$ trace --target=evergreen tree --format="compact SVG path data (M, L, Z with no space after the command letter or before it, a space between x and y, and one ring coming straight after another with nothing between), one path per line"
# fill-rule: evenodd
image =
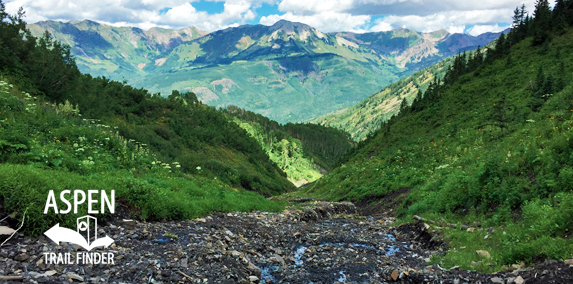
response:
M503 137L504 135L504 129L508 128L510 122L514 121L514 115L516 110L516 106L508 102L504 93L494 104L494 108L490 114L490 119L494 122L480 126L480 128L487 125L491 125L500 128L500 136Z
M566 21L565 17L566 13L566 1L564 0L557 0L554 8L552 13L553 21L553 27L557 30L563 30L566 26Z
M533 23L533 44L537 45L541 44L545 42L549 39L549 33L552 27L552 13L549 5L548 0L537 0L536 3L534 14L535 17Z
M506 45L505 40L506 42L506 37L504 33L501 33L501 34L496 41L495 48L495 58L499 58L504 54L506 53Z

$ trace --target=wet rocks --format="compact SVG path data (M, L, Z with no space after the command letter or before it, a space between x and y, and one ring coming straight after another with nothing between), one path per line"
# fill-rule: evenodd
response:
M423 223L413 223L390 227L395 219L391 217L367 217L355 215L356 209L351 203L310 202L298 204L282 212L220 213L193 220L170 222L137 223L137 229L131 229L121 220L101 226L102 234L113 238L114 242L108 249L96 248L96 252L112 252L115 256L115 263L103 265L56 265L45 262L42 252L81 253L86 251L66 243L55 244L49 240L16 236L0 249L0 275L18 277L25 282L61 283L65 281L84 281L88 283L247 283L386 283L390 282L407 283L492 283L491 278L499 278L508 283L547 283L552 279L566 279L558 283L573 283L573 270L567 262L546 262L539 270L518 268L515 272L505 272L492 275L456 269L444 270L436 265L428 265L425 260L438 251L448 249ZM24 253L28 258L19 256Z
M20 253L22 254L18 254L15 258L14 256L14 260L16 260L22 262L28 259L30 257L25 253Z

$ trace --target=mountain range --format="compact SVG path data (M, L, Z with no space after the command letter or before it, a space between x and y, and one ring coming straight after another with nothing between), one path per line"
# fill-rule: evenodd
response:
M462 34L451 34L444 30L428 33L421 33L405 29L360 34L351 32L323 33L305 24L282 20L271 26L257 25L244 25L208 33L193 27L177 30L154 28L145 31L135 27L116 27L85 20L65 22L45 21L27 25L34 35L38 36L47 31L56 39L69 45L79 67L82 72L127 82L131 85L147 89L154 93L169 94L174 90L194 92L203 103L218 107L233 105L262 114L281 123L307 121L315 117L349 107L385 86L461 51L474 49L478 46L487 44L498 37L499 33L488 33L477 36Z

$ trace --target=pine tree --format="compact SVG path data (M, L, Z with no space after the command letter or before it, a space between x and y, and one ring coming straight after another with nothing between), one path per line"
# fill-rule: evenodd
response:
M540 66L538 70L536 78L535 85L532 90L532 94L531 99L529 103L529 107L534 111L536 111L544 104L543 91L544 86L543 85L546 80L543 70L544 69Z
M534 13L533 28L533 44L537 45L541 44L545 42L549 39L549 33L551 29L552 25L552 21L551 10L549 5L548 0L537 0Z
M506 44L505 46L506 37L504 33L501 33L496 42L495 49L495 56L496 58L500 58L506 52L505 49Z
M515 119L514 114L517 108L516 106L508 102L504 93L494 104L494 107L490 114L490 119L494 122L480 126L480 128L486 125L490 125L495 126L500 128L500 136L502 137L505 135L503 130L508 127L509 123Z
M553 23L553 27L557 30L563 30L566 26L565 14L566 10L566 6L565 0L557 0L554 8L552 12Z

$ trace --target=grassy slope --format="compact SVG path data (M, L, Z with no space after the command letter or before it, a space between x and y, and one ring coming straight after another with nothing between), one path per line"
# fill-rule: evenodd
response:
M123 78L131 78L146 75L141 69L146 66L155 66L155 56L168 49L173 43L190 41L200 37L207 33L192 27L180 30L176 30L156 28L145 31L130 27L114 27L86 20L80 22L74 21L65 23L54 21L47 21L26 25L35 37L41 37L46 30L57 40L72 47L79 69L84 73L88 73L94 76L102 76L111 77L119 80Z
M264 61L245 62L241 61L226 65L220 65L214 68L183 69L176 72L153 76L153 80L149 78L131 81L134 85L143 86L153 92L169 93L173 89L188 91L201 87L207 87L215 96L198 94L198 97L210 105L220 107L235 105L264 115L281 123L305 121L313 117L355 104L363 98L360 94L371 94L380 87L398 79L398 69L390 66L385 69L371 64L352 61L332 55L310 56ZM210 83L224 78L232 80L235 84L228 88ZM351 80L340 80L340 78L354 78Z
M297 187L307 183L312 182L322 177L318 167L308 155L304 153L303 144L300 140L293 138L287 133L267 130L257 122L247 121L236 118L232 120L248 132L261 146L269 156L271 160L277 164L287 175L288 179Z
M573 256L573 240L569 239L573 209L573 128L573 88L570 84L572 79L573 45L569 39L573 36L571 29L546 45L532 47L530 38L511 47L511 59L503 58L463 76L441 93L438 99L421 111L406 111L386 125L371 138L363 142L356 155L309 189L309 193L337 200L375 200L394 192L405 192L394 199L404 220L409 220L414 213L431 218L445 217L449 221L470 224L474 221L482 221L483 225L496 227L496 233L479 232L474 233L445 228L453 247L446 256L433 258L448 267L459 265L464 269L491 270L490 263L497 270L504 264L548 258L559 259ZM539 112L532 112L528 106L539 66L547 74L559 79L569 85L565 89L553 95ZM502 135L499 127L490 126L498 112L504 94L507 123ZM491 252L492 259L483 259L475 254L475 249L485 249Z
M312 124L290 124L283 125L259 114L233 106L220 110L233 119L232 120L254 137L270 158L274 162L286 173L289 179L297 186L317 180L324 173L331 170L342 155L354 146L348 134L340 130Z
M72 115L69 108L50 104L19 91L17 87L0 80L0 114L2 118L0 122L0 197L6 212L17 212L19 219L26 210L27 216L24 231L33 234L39 234L58 222L63 226L74 226L76 217L85 215L87 209L83 206L78 214L56 215L43 213L48 191L53 189L57 196L64 189L103 189L116 191L116 202L132 209L133 217L156 220L165 219L189 219L215 211L281 210L282 205L268 200L256 193L239 188L235 188L211 175L203 176L199 167L196 174L181 172L180 160L160 161L149 146L120 136L117 129L93 120L82 119ZM58 199L58 207L65 207ZM238 154L228 151L231 157ZM246 159L240 163L248 164Z
M353 139L357 141L364 140L369 134L374 132L379 129L382 122L386 121L399 112L401 102L405 98L410 105L420 89L420 91L424 92L437 73L440 78L451 63L451 60L444 60L444 61L417 72L385 87L380 91L366 98L359 103L344 109L312 119L311 122L322 125L341 129L350 133Z

